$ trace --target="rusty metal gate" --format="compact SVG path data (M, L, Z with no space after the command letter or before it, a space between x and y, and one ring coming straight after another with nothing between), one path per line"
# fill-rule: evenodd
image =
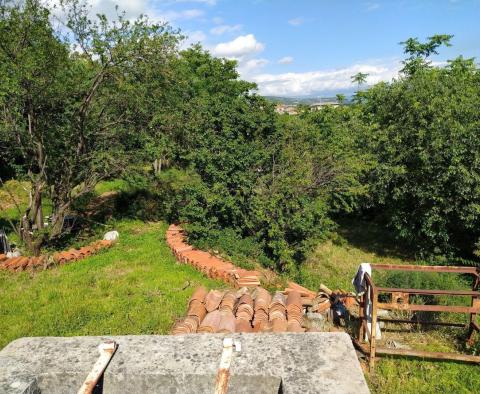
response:
M440 266L400 265L376 264L371 266L372 270L388 270L466 274L471 275L473 279L472 290L438 290L378 287L374 284L373 279L365 273L367 288L360 301L359 311L360 323L356 344L368 355L370 368L374 368L376 355L393 355L406 356L480 363L480 356L467 355L463 354L385 348L376 346L376 326L378 321L383 321L395 323L422 324L445 326L462 327L468 329L467 344L473 344L475 332L480 332L480 327L477 320L477 316L480 312L480 268L472 267ZM436 321L425 321L384 318L378 316L378 308L386 310L462 313L469 315L469 319L466 324ZM424 305L410 303L410 295L431 295L466 296L471 297L471 306L435 305ZM391 294L391 302L381 302L378 297L382 294ZM369 314L367 307L372 308Z

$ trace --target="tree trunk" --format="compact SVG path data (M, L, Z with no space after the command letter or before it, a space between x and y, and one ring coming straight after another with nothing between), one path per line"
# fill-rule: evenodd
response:
M35 193L33 198L32 213L31 218L32 216L32 221L35 225L37 230L39 230L43 228L44 224L44 220L42 206L42 185L37 184L34 188L35 189Z
M64 220L65 216L70 205L69 201L65 203L62 203L55 211L52 216L52 221L51 225L52 227L50 233L50 239L54 239L62 234Z
M162 166L162 159L160 158L158 158L154 160L153 164L154 174L157 175L161 172Z
M21 228L20 235L28 250L36 256L38 256L45 241L45 235L37 233L43 228L44 220L42 206L43 181L37 180L33 182L30 196L30 202L21 220ZM35 234L36 230L37 234Z

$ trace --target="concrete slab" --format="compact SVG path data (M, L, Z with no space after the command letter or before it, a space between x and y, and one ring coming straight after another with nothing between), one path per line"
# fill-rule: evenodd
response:
M349 336L343 333L284 333L280 334L198 334L178 336L123 336L101 337L48 337L22 338L12 342L0 352L0 392L13 394L26 393L69 393L77 391L98 357L97 345L106 339L112 339L118 343L119 347L105 373L103 381L103 393L212 393L223 346L223 337L228 336L240 341L243 349L239 352L234 352L228 393L312 393L365 394L369 391Z

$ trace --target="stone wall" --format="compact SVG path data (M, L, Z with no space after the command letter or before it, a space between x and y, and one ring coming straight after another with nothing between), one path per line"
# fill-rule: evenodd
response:
M228 388L229 393L341 393L364 394L369 392L354 349L349 336L343 333L309 333L303 334L286 333L282 334L232 334L228 336L241 343L241 351L232 353L231 376ZM213 393L225 335L214 334L209 335L151 336L116 336L108 337L118 343L118 348L105 372L102 383L103 393ZM0 393L68 393L77 392L98 357L98 345L107 338L98 337L39 337L35 338L22 338L12 342L0 352Z

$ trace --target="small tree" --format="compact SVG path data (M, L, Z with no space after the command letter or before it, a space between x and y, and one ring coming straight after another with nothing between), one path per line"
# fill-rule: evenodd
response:
M404 66L402 72L407 75L411 75L418 70L429 66L431 64L426 60L433 54L438 54L437 50L440 46L444 45L448 47L451 46L450 42L454 35L441 34L438 34L428 37L428 42L422 43L416 38L410 38L400 44L404 46L404 53L410 56L402 62Z
M147 110L156 104L165 84L159 83L144 84L146 76L154 74L159 81L167 80L165 70L174 59L179 38L167 25L152 25L142 18L132 23L120 16L115 23L109 23L105 16L99 16L97 23L88 19L86 5L75 0L64 2L68 34L61 34L52 28L49 10L38 0L27 0L19 3L3 2L0 7L0 76L1 137L8 141L10 158L16 162L18 175L26 177L31 183L30 201L22 216L20 233L25 244L34 254L38 254L43 243L61 236L65 216L75 200L92 190L100 180L119 173L138 156L147 135L159 130L152 121L152 111ZM42 207L44 196L52 201L52 224L45 229Z
M357 84L358 89L360 89L360 86L366 83L367 79L367 77L370 75L367 73L358 72L358 73L350 77L352 82Z
M338 103L341 104L345 103L346 99L346 96L343 94L336 94L336 98Z
M480 120L480 71L473 59L457 58L444 67L434 67L428 64L426 58L443 43L447 43L451 36L441 35L422 45L415 39L406 40L406 52L412 55L404 63L405 67L403 77L390 83L380 83L366 92L362 110L366 113L363 119L369 119L372 131L371 137L365 141L377 155L378 164L371 175L371 187L375 207L388 222L398 236L426 255L435 254L439 255L460 254L471 258L480 234L480 142L478 136Z

